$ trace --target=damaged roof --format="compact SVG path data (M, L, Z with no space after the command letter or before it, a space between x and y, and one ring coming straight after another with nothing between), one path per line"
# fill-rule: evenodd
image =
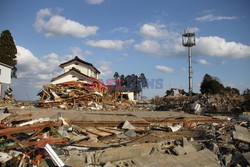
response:
M90 77L82 73L78 70L75 68L73 68L71 69L67 72L60 75L54 78L52 78L51 82L52 82L61 78L69 74L75 75L76 76L80 79L85 80L88 78L90 78Z
M63 68L64 67L68 65L76 63L76 62L87 65L91 67L100 74L100 72L96 67L95 68L93 64L87 62L82 60L76 56L75 57L75 58L68 61L59 65L59 67Z

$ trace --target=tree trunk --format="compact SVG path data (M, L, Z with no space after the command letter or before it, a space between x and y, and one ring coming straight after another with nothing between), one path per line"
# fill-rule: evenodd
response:
M142 101L143 92L143 88L141 91L141 99Z

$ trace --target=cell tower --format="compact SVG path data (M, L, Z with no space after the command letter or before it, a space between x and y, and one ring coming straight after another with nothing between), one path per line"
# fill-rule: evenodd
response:
M188 54L189 70L189 96L192 96L193 89L192 72L192 48L195 44L195 30L193 29L187 28L184 32L182 36L182 42L183 46L188 47Z

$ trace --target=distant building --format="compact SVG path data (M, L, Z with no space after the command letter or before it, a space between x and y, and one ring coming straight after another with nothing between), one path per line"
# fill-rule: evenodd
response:
M118 100L127 100L134 101L136 100L135 97L136 97L135 92L137 91L129 88L123 87L120 85L107 85L108 90L109 92L113 97L114 98Z
M171 90L167 90L166 95L168 96L172 96L176 97L181 96L183 96L187 93L183 90L185 89L174 88L169 89Z
M1 96L2 94L2 84L5 84L10 85L11 83L11 73L12 67L3 63L0 62L0 97L3 97Z
M51 80L51 83L54 84L62 83L70 81L86 81L89 77L97 79L99 79L100 71L96 68L93 65L93 64L86 62L80 59L76 56L75 58L68 61L59 65L59 67L63 68L64 72L64 73L56 77Z

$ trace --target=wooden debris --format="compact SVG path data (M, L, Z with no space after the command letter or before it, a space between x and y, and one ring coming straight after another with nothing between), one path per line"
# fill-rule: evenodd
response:
M64 109L69 109L79 107L88 107L88 105L94 102L95 103L101 103L103 100L103 98L108 98L101 93L100 92L99 87L93 87L89 86L89 84L81 82L69 82L67 83L63 83L54 85L50 84L49 85L45 85L42 90L38 95L40 96L40 100L38 102L39 106L44 108L48 108L57 107ZM102 90L102 92L106 92L103 89ZM110 101L106 99L106 101Z
M111 133L103 131L96 129L87 129L86 131L93 134L103 137L110 136L114 134L112 133Z

